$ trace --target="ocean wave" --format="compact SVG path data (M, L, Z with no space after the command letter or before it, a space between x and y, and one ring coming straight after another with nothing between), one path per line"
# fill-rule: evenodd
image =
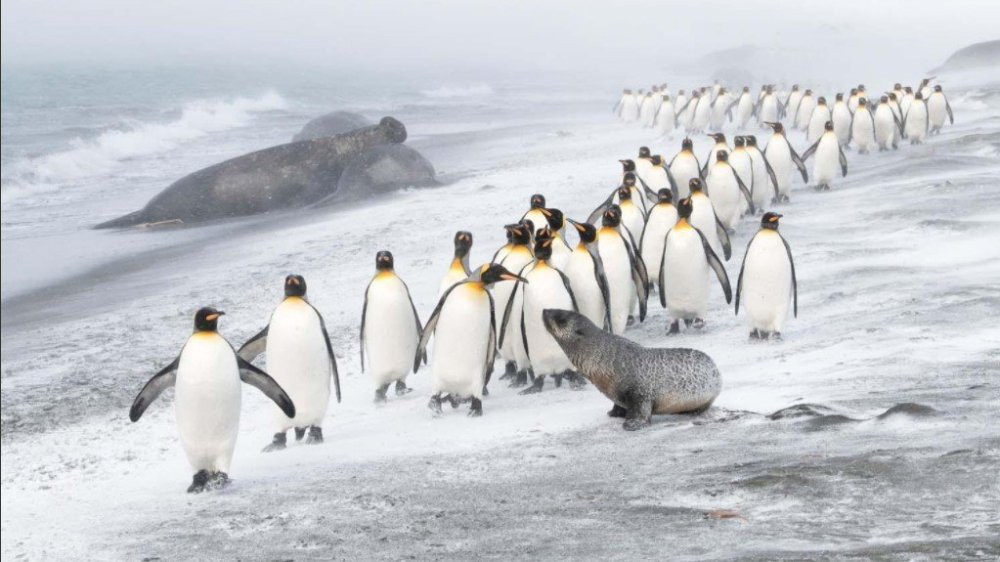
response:
M494 91L490 85L482 83L468 86L444 86L433 89L426 90L422 90L421 93L425 97L438 99L451 98L456 98L480 96L489 96L494 94Z
M248 123L256 113L287 108L288 102L279 94L270 90L257 98L201 99L187 103L180 110L180 115L175 120L164 122L136 122L106 131L91 139L75 139L71 149L13 162L3 176L0 200L4 205L22 196L56 190L65 184L109 173L126 161L171 150L187 141L213 133L242 126Z

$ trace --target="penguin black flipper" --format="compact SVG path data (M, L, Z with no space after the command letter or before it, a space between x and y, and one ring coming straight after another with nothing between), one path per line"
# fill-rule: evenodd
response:
M713 213L715 220L717 234L723 247L725 261L728 261L731 257L731 242L728 231L725 226L721 222L717 215Z
M251 362L257 357L265 351L269 324L242 345L237 352L240 357Z
M666 277L663 273L663 267L670 231L669 229L664 237L664 243L661 255L661 270L658 277L658 290L660 303L662 308L666 308L665 292L666 286Z
M808 183L808 175L807 170L802 158L799 155L794 149L789 141L785 139L789 149L792 161L798 169L803 179L803 183Z
M950 124L954 125L954 119L952 109L949 102L948 101L946 97L945 100L945 107L947 114L949 118Z
M735 297L735 315L738 315L740 300L742 289L742 280L747 257L751 246L756 236L756 233L748 243L746 249L741 265L738 277L737 287Z
M599 253L593 247L593 242L585 246L593 261L595 277L604 302L604 330L610 332L611 328L610 302L609 289L605 271L603 265L603 261L600 257Z
M523 306L520 317L520 323L522 343L525 351L525 356L530 363L530 354L528 341L526 333L525 324L525 318Z
M329 359L331 364L332 376L334 383L337 402L340 403L342 398L341 393L341 388L339 378L339 372L331 341L323 318L319 311L309 303L305 301L313 310L316 314L319 320L322 333L327 350Z
M725 294L727 304L732 302L732 292L730 283L727 275L724 266L709 244L707 239L701 231L695 228L701 238L706 256L708 264L717 276Z
M426 357L426 348L435 329L441 311L445 302L452 291L457 287L466 283L468 281L461 281L454 284L443 293L426 324L422 329L420 338L415 356L413 372L418 372L422 357Z
M176 371L178 367L180 357L178 356L169 364L156 373L144 386L140 391L134 400L129 413L130 421L134 422L138 421L150 404L167 388L174 386L176 379Z
M788 257L791 271L793 295L793 314L797 319L797 281L794 263L790 247L786 240L782 236L781 239L785 247ZM741 274L742 276L742 269Z
M629 258L632 272L633 282L636 288L638 297L640 313L640 322L644 321L647 312L648 290L649 285L648 278L648 273L645 264L640 255L636 254L636 245L631 233L627 228L623 226L624 230L628 237L626 248Z
M775 173L766 156L763 152L758 150L758 152L763 159L767 173L772 184L774 192L775 197L779 196L778 182Z
M553 268L559 274L565 288L571 300L572 306L574 312L579 312L578 306L573 292L571 286L569 279L562 271L557 268Z
M240 378L243 382L257 388L270 399L275 402L286 416L294 419L296 410L294 405L291 399L284 390L272 377L262 370L237 355L237 361L239 370ZM339 391L338 393L338 403L339 401Z
M818 140L804 152L801 157L801 162L805 162L816 150L820 141Z
M587 222L594 225L595 223L613 202L614 197L617 192L617 188L607 197L608 198L595 208L588 216Z
M490 291L486 291L490 305L490 329L488 341L488 345L484 367L484 380L488 381L493 371L497 346L497 341L495 315L495 306L494 299Z
M743 194L746 199L751 213L754 214L756 213L756 209L752 199L752 195L735 170L731 165L728 166L736 180L740 190Z
M511 318L511 314L516 293L521 284L520 279L517 279L512 289L510 297L506 305L502 319L499 337L498 338L498 347L502 348L504 341L504 337ZM522 267L518 273L518 277L522 277L528 268L533 264L529 263Z
M373 279L366 288L363 306L359 336L360 350L360 358L361 372L364 373L365 365L364 357L365 349L365 333L366 317L368 301L368 295ZM418 320L417 334L419 334L421 327Z
M903 124L895 112L890 109L891 114L892 113L895 125L901 137L903 134Z
M848 166L846 156L842 148L838 146L839 160L840 165L842 170L842 177L846 177L848 170Z
M400 279L406 291L408 299L412 309L415 321L417 333L421 333L422 324L419 317L419 314L412 299L412 296L406 283ZM427 354L425 349L422 355L423 363L426 364L427 362Z

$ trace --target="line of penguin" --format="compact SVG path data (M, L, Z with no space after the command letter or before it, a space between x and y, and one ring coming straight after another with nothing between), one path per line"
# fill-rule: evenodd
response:
M527 212L505 227L506 241L485 265L470 267L473 234L461 230L454 236L454 256L440 284L437 305L423 324L407 285L395 270L393 254L383 249L375 256L375 273L365 291L360 330L360 366L373 380L375 403L385 403L391 386L398 397L410 392L405 379L428 364L431 374L430 410L440 416L444 405L469 404L469 416L480 416L498 355L504 366L503 378L523 394L541 393L549 376L557 387L581 388L587 385L542 322L545 309L575 310L604 330L619 335L647 317L647 300L654 290L668 315L667 334L704 327L713 276L738 315L743 303L752 339L779 338L790 310L797 316L797 284L791 247L778 231L781 214L763 208L788 201L795 170L809 183L804 162L815 153L813 176L819 188L828 190L838 168L847 175L843 146L853 142L858 151L895 148L900 137L919 142L945 125L942 113L952 120L951 109L939 85L925 99L926 79L916 91L896 85L871 112L863 86L854 89L846 102L838 93L833 109L796 85L781 103L770 84L752 101L747 87L735 101L721 85L695 90L689 100L682 91L673 103L665 85L645 94L625 91L614 112L622 119L660 128L682 125L690 132L717 125L736 108L737 126L744 127L753 116L773 132L763 151L752 134L737 136L731 149L723 133L711 133L715 146L703 162L696 157L690 137L683 139L680 151L668 161L642 146L636 159L622 159L620 182L584 220L572 220L538 193L531 196ZM176 416L180 440L194 473L189 493L226 487L239 425L242 381L261 390L275 405L271 412L274 435L264 452L286 449L288 430L307 444L323 443L322 427L332 392L341 401L338 366L323 317L306 299L306 279L290 274L284 280L284 297L263 329L236 350L216 330L223 312L206 306L195 313L194 330L176 358L145 383L128 413L134 423L164 390L174 385ZM732 258L731 237L740 218L760 214L760 226L746 247L734 293L723 262ZM788 117L794 127L806 130L813 144L800 156L785 136L781 119ZM268 373L252 364L259 355L266 355ZM568 231L576 232L577 245L570 245Z

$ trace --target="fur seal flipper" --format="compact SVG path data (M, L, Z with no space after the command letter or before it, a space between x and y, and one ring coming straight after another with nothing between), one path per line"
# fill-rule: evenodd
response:
M627 339L603 331L584 316L568 310L546 309L543 313L543 320L547 329L557 341L577 370L616 405L609 414L613 417L625 416L624 428L628 430L640 429L650 423L652 414L700 413L709 407L721 390L721 376L717 367L710 357L698 350L683 348L646 348Z

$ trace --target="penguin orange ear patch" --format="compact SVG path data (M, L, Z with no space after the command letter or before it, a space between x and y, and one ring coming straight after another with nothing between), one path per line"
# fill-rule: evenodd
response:
M772 216L770 217L769 218L769 222L776 222L780 219L779 218L778 216Z

